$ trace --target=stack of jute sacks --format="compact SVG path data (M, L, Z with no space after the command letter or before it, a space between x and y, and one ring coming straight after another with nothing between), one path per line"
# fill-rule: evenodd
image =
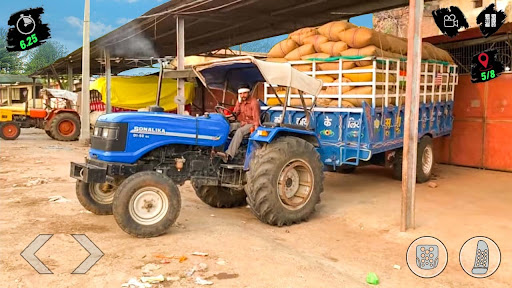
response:
M407 54L407 39L386 34L364 27L360 27L345 21L333 21L318 27L302 28L290 34L288 38L274 45L267 55L267 61L278 62L286 62L316 59L316 71L338 71L340 64L338 60L334 61L322 62L321 59L343 56L372 56L397 59L404 59ZM338 72L326 75L317 75L324 83L349 82L370 82L374 80L378 82L385 82L385 73L377 73L376 80L371 73L350 73L350 70L367 69L373 69L373 60L358 60L353 57L347 57L343 61L343 70L349 70L348 73L344 71L340 80ZM422 59L454 63L448 52L438 48L429 43L423 43ZM341 86L342 88L335 86L325 87L320 94L338 95L338 89L342 89L344 94L361 95L372 95L372 86ZM388 77L388 93L395 93L398 88L395 84L398 76L396 64L399 62L391 61L390 70L395 73L390 73ZM364 98L344 99L342 105L346 107L361 106L363 100L370 104L372 99ZM320 98L316 101L318 106L338 106L338 99ZM292 66L301 71L313 71L312 63L305 64L295 64ZM383 94L386 86L379 85L376 89L376 94ZM278 105L278 100L270 99L268 105ZM377 61L377 68L381 69L385 68L385 64ZM300 99L292 99L292 105L300 105ZM406 70L405 62L401 62L400 70ZM395 105L394 101L391 97L388 104ZM382 100L378 99L376 105L382 105ZM279 90L277 94L284 94L284 90ZM443 68L437 68L444 71L436 72L448 72ZM312 102L307 100L308 105Z

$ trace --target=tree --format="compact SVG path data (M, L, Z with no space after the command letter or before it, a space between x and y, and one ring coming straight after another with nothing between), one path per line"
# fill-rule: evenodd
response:
M5 74L17 74L21 72L22 68L22 61L20 56L21 52L9 52L6 50L7 44L7 29L0 27L0 73Z
M47 66L53 63L57 60L67 55L68 54L67 50L63 45L58 42L54 41L49 41L44 44L36 48L29 52L29 60L25 67L25 73L30 75L38 70Z

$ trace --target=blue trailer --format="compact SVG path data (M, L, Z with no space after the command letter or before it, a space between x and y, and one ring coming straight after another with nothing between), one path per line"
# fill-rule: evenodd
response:
M390 164L398 170L401 160L403 106L384 105L378 98L399 104L402 100L399 78L391 76L390 68L395 68L398 77L401 60L373 59L373 76L381 74L384 66L388 71L381 82L372 81L371 101L362 101L362 107L342 107L348 105L346 99L358 99L366 96L343 94L342 86L347 83L324 83L315 77L316 70L304 73L292 68L290 64L265 62L249 57L237 57L194 66L194 71L207 89L220 89L235 92L240 83L247 84L254 89L260 83L265 83L265 101L268 105L272 96L281 106L262 106L261 125L251 135L245 138L235 158L225 164L215 151L225 151L231 139L230 123L237 121L235 114L225 115L226 107L215 106L216 112L197 117L162 113L158 106L152 107L149 112L132 112L103 115L98 120L91 139L91 149L85 163L71 163L71 177L77 179L76 190L77 198L84 207L95 214L112 214L123 231L138 237L152 237L164 234L177 219L181 206L181 197L177 187L189 179L200 200L213 207L226 208L248 204L254 215L264 223L280 226L306 221L313 213L323 191L323 170L328 167L344 171L363 163ZM457 82L450 75L456 73L441 67L439 76L451 82L437 92L424 85L424 100L447 99L440 101L426 101L421 105L419 130L421 137L419 145L422 157L427 160L425 177L429 178L434 159L431 138L449 134L451 130L453 95L448 99L445 92ZM338 85L338 95L322 94L324 87ZM338 107L319 107L327 102L336 102ZM375 92L383 84L387 91L380 95ZM436 71L426 67L426 79ZM278 91L285 87L285 97L281 99ZM317 75L326 75L334 71L324 70ZM369 81L352 84L361 87ZM340 70L338 75L345 75L345 71ZM384 64L377 64L377 60L382 60ZM267 90L275 92L271 97ZM343 59L338 59L341 68ZM359 73L368 73L364 68ZM295 100L302 104L298 107Z

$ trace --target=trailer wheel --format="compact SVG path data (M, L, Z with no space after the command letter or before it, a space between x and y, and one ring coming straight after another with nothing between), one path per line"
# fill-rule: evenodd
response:
M431 136L425 136L420 139L417 150L417 156L416 183L422 183L427 182L431 177L434 164L434 156L432 140ZM395 162L393 165L393 178L397 180L402 180L403 149L397 149L395 156Z
M236 190L218 186L205 186L201 186L201 187L195 191L197 196L205 203L213 207L218 208L229 208L241 206L246 205L246 194L244 190Z
M88 183L78 180L76 183L76 192L77 198L82 206L89 211L97 215L112 215L112 204L116 188L110 184L104 183Z
M14 140L18 138L21 132L19 124L15 122L6 122L1 124L0 129L0 138L4 139L5 140Z
M115 192L113 204L113 215L120 228L127 233L134 236L143 238L154 237L164 234L178 218L181 206L181 200L180 193L177 186L169 177L153 171L147 171L134 174L124 180Z
M418 146L417 165L416 181L419 183L423 183L428 181L431 177L434 164L434 157L433 142L431 136L422 137Z
M279 138L273 142L265 145L256 151L250 166L246 188L247 196L247 201L256 217L265 223L278 226L289 225L307 220L315 210L315 206L320 202L320 195L323 191L323 165L320 160L320 156L312 144L300 138L288 136Z
M53 138L60 141L74 141L78 140L80 133L80 120L78 115L73 113L69 113L63 112L65 113L60 113L55 116L51 121L50 128L50 133L54 136Z

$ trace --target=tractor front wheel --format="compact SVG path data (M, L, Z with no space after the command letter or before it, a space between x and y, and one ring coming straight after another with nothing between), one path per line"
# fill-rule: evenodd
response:
M80 119L77 114L64 112L56 115L51 121L50 128L50 132L54 139L61 141L74 141L78 140L80 133Z
M124 180L115 192L113 204L113 215L120 228L127 233L134 236L143 238L154 237L164 234L178 218L181 207L181 199L179 189L170 178L160 173L152 171L147 171L134 174Z
M0 124L0 138L4 139L5 140L14 140L18 138L21 132L19 124L18 124L14 122L8 122Z
M320 195L323 191L323 166L318 153L313 145L300 138L287 136L279 138L257 150L250 164L248 175L248 182L246 186L247 201L256 217L265 223L278 226L289 225L307 220L315 212L315 207L320 201Z
M202 186L195 191L197 196L205 203L213 207L218 208L229 208L241 206L246 205L246 194L244 190L236 190L218 186Z
M106 183L88 183L81 181L77 181L76 186L76 192L77 198L82 206L89 211L97 215L112 215L112 204L116 187L110 184Z

